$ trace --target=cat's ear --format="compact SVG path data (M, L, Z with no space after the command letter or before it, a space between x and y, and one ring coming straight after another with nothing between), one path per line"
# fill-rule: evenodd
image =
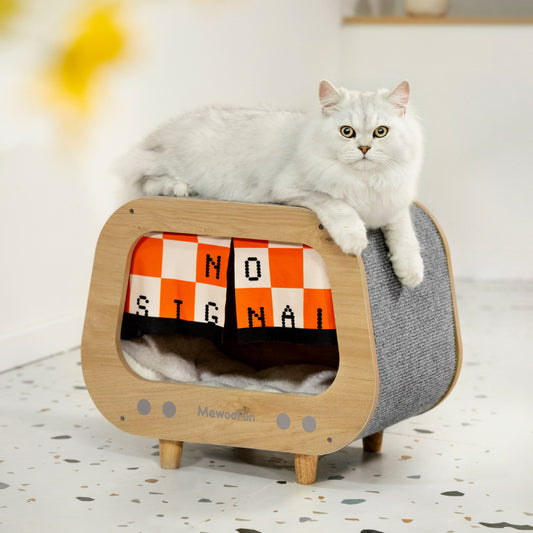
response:
M319 97L322 108L325 114L332 110L342 99L342 95L330 82L326 80L321 80L319 87Z
M387 97L387 101L393 104L401 113L403 115L405 114L407 105L409 100L410 91L410 87L408 81L402 81Z

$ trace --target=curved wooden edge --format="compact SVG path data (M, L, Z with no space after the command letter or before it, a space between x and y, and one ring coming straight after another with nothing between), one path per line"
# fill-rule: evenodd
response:
M307 209L289 206L224 202L179 198L152 197L135 200L119 208L104 225L97 245L82 341L82 368L87 388L96 406L105 417L119 428L134 434L170 441L186 441L284 451L304 455L321 455L344 447L360 435L372 417L378 398L378 369L364 267L361 258L344 254L320 226L315 214ZM138 376L125 362L120 343L120 332L132 253L136 242L144 235L154 231L257 239L306 244L316 250L325 262L330 276L339 348L339 369L333 384L321 395L307 396L149 381ZM173 420L164 417L163 405L169 401L177 408ZM290 415L290 427L285 430L276 424L277 414ZM316 428L310 431L305 419L311 419ZM148 413L138 407L140 401L149 406ZM223 413L223 418L216 415L217 410Z
M457 303L456 299L455 288L450 251L447 239L441 226L431 212L423 205L417 201L416 203L429 217L435 226L440 236L446 256L449 275L450 286L454 319L455 342L456 360L456 367L454 377L447 391L443 396L432 408L440 404L444 399L448 397L458 381L463 361L463 353L461 336Z
M372 405L365 422L361 429L352 440L352 442L360 438L366 428L371 421L377 407L380 381L379 380L379 369L375 344L375 340L371 310L366 273L363 261L361 256L356 256L361 274L361 282L363 286L362 296L365 308L365 312L373 357L375 388L372 400Z

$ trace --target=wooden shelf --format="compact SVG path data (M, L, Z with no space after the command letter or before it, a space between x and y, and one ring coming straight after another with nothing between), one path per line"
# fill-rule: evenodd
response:
M441 17L421 16L356 16L354 17L346 17L343 21L344 24L400 24L423 25L433 24L452 25L520 25L533 24L533 17L453 17L445 16Z

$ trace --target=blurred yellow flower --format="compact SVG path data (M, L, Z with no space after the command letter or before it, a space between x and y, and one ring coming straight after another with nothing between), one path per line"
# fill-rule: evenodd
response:
M91 90L102 68L121 57L125 47L126 35L118 20L118 10L117 3L100 5L89 13L82 22L78 30L53 61L51 71L53 86L57 89L58 95L61 99L67 98L80 109L87 109L90 103Z
M18 0L0 0L0 28L19 10L20 6Z

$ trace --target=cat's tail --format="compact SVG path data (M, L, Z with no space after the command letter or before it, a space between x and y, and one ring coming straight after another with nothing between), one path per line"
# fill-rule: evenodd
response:
M141 146L137 146L118 159L113 166L114 172L128 185L138 185L146 178L164 175L166 173L161 161L161 155L158 151L152 150L148 150Z

